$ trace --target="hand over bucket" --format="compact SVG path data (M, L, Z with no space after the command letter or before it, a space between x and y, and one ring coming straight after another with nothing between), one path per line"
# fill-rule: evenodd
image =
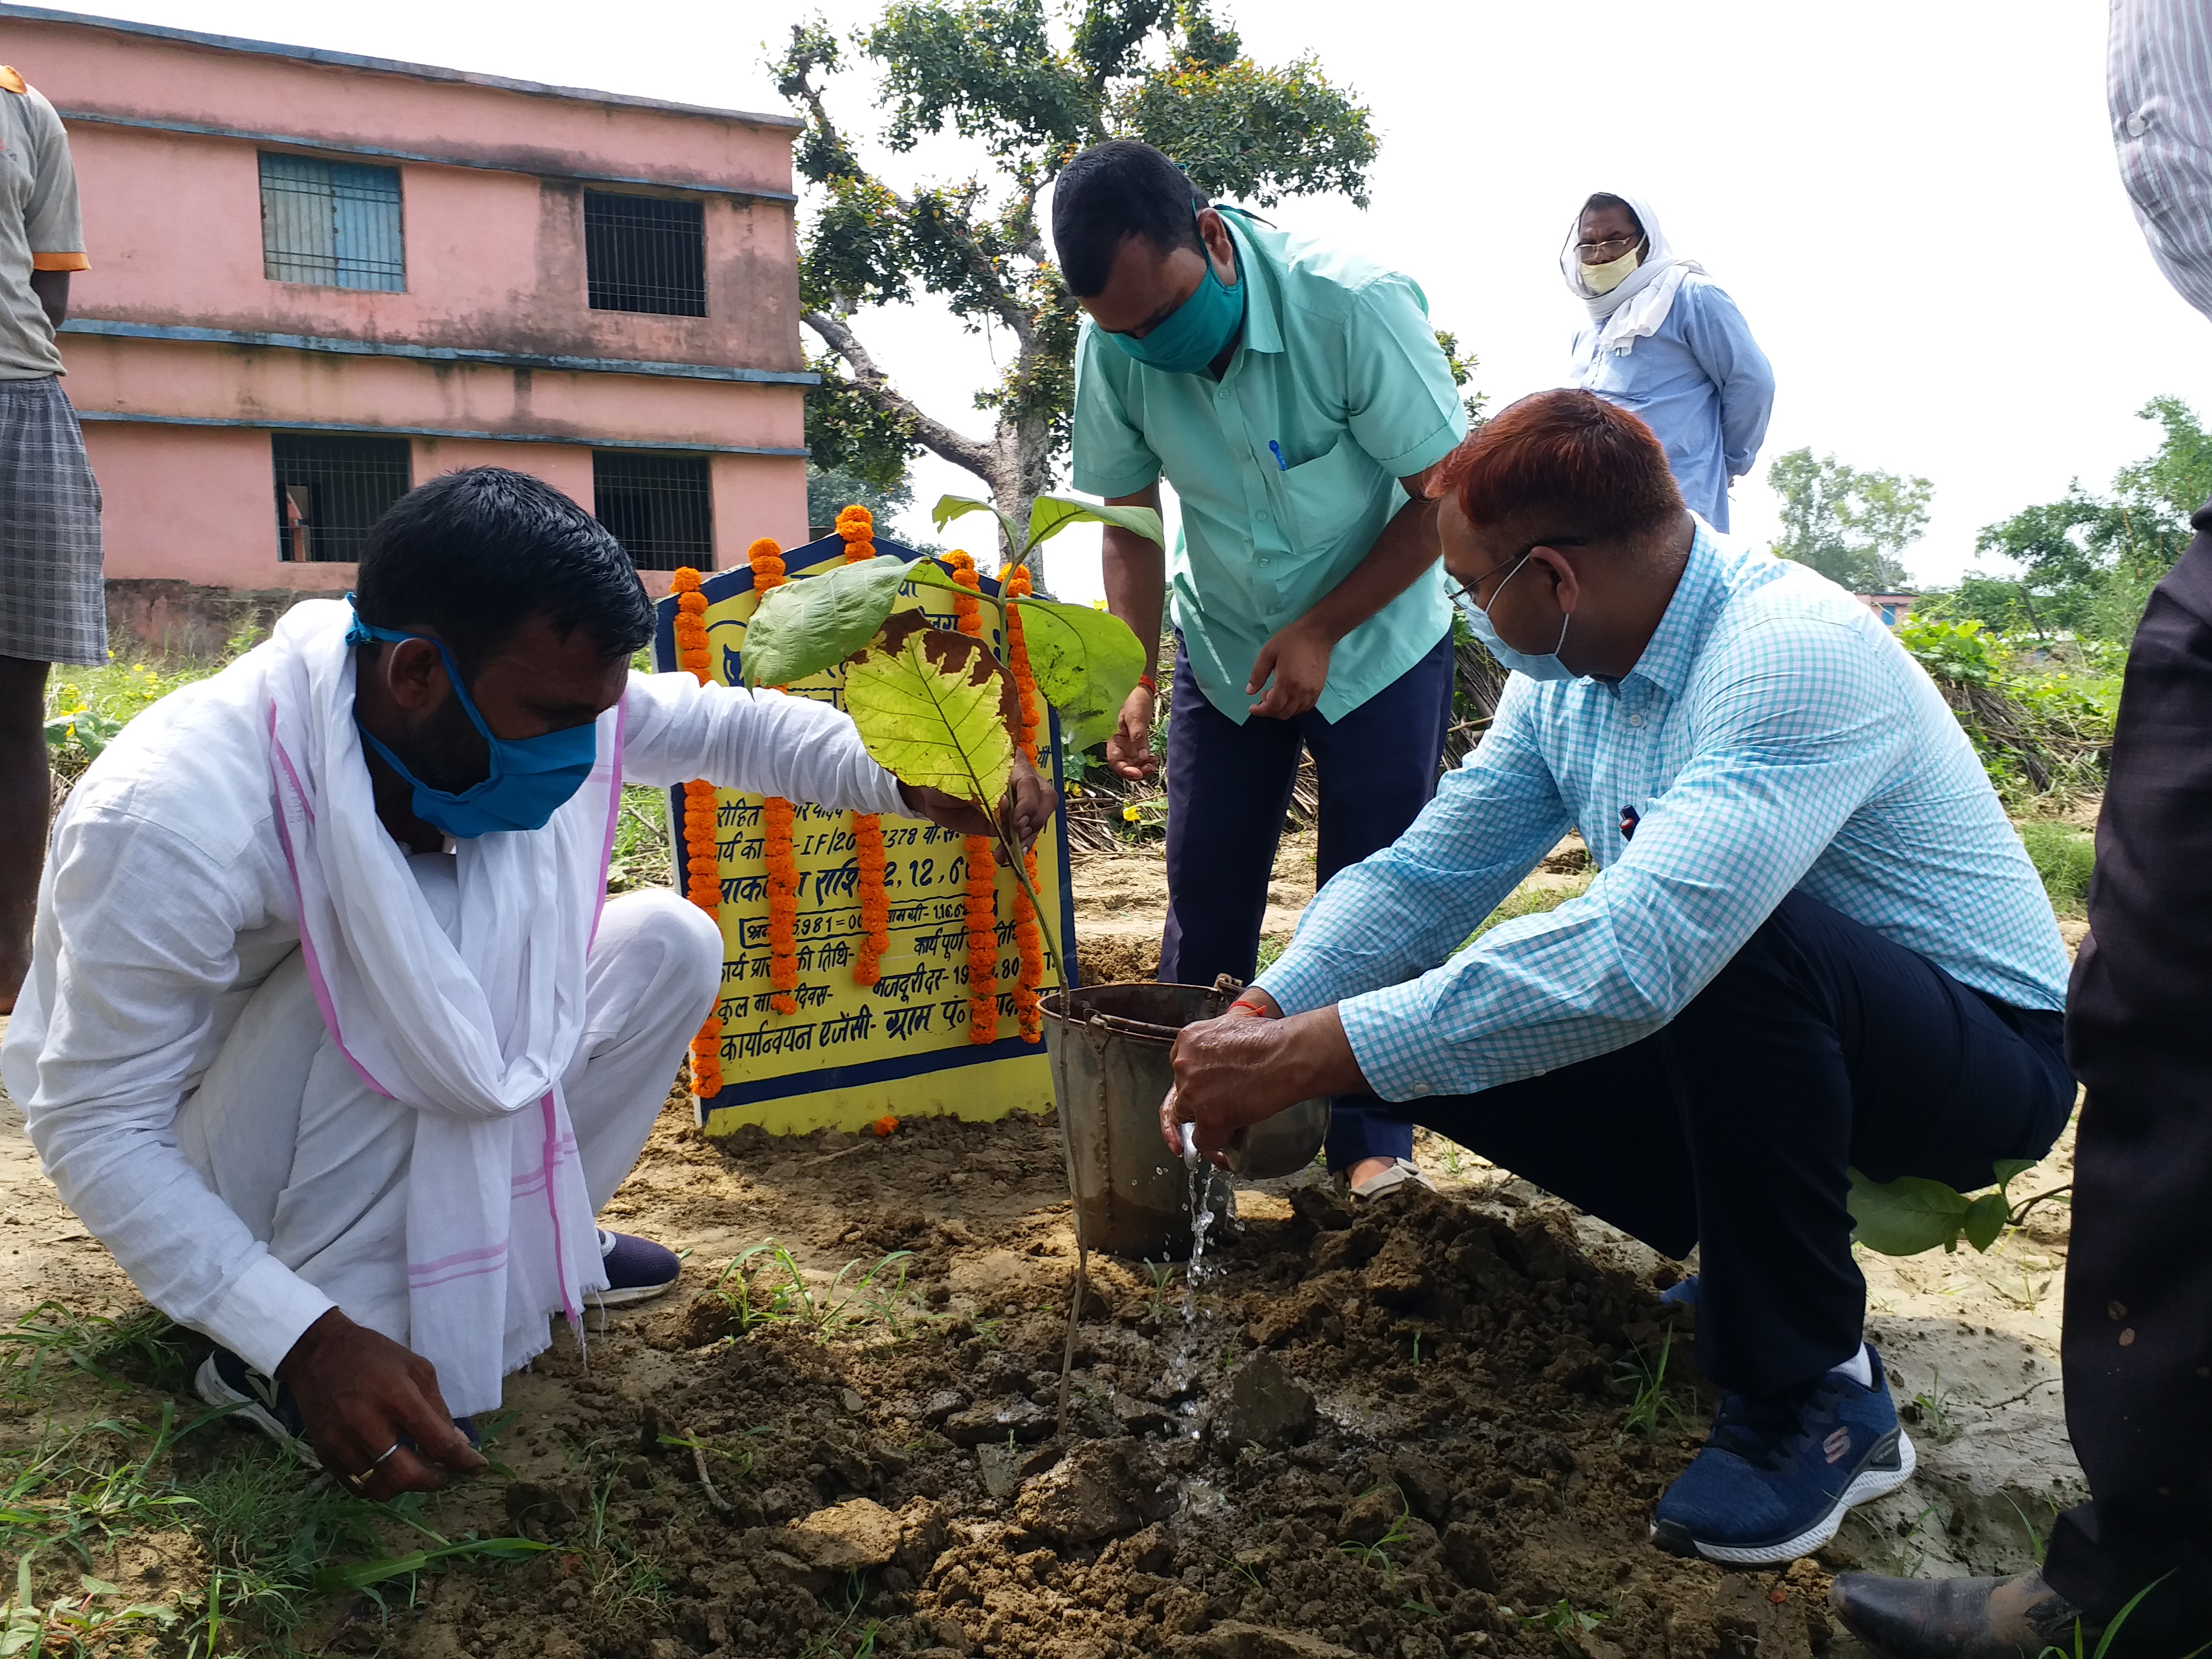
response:
M1146 982L1087 987L1044 998L1045 1037L1053 1057L1055 1089L1068 1139L1077 1224L1084 1245L1130 1260L1183 1260L1190 1254L1192 1219L1188 1173L1161 1140L1158 1113L1172 1082L1170 1055L1175 1036L1186 1025L1223 1014L1236 990ZM1261 1180L1292 1173L1313 1159L1326 1134L1330 1109L1328 1100L1310 1098L1240 1132L1224 1153L1235 1174Z

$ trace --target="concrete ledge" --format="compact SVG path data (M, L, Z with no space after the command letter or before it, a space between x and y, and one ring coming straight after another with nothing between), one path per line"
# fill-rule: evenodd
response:
M165 662L216 660L225 655L231 639L251 631L264 636L283 614L301 599L340 597L330 590L272 588L245 591L200 585L181 580L117 578L105 581L110 647L119 659L139 655Z

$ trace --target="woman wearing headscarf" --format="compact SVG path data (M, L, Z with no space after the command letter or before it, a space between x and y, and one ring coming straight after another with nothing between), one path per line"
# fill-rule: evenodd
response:
M1589 196L1567 234L1560 264L1568 288L1589 307L1589 321L1574 337L1571 382L1641 417L1661 441L1686 503L1717 532L1729 530L1729 483L1749 471L1765 434L1774 392L1771 368L1734 301L1695 262L1675 254L1649 204L1640 197L1601 192Z

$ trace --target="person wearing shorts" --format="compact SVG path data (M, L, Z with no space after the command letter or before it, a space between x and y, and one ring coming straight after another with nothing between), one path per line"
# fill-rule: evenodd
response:
M43 727L45 684L50 664L95 665L107 661L99 492L73 409L59 382L64 368L55 335L67 312L70 274L87 268L77 188L65 131L54 107L12 68L0 66L0 1013L10 1011L26 970L50 805L50 783Z

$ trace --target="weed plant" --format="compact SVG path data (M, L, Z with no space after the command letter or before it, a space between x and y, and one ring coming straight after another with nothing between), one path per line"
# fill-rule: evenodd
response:
M713 1291L735 1315L744 1334L768 1324L790 1324L824 1340L879 1326L895 1340L902 1340L914 1326L933 1316L906 1285L908 1250L892 1251L877 1259L848 1285L847 1279L863 1266L858 1257L839 1268L825 1290L817 1293L787 1246L772 1240L741 1251L719 1275ZM749 1265L765 1256L759 1267Z

